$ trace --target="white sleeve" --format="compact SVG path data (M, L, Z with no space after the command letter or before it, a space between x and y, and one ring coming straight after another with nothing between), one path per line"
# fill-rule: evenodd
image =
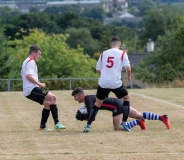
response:
M102 57L102 53L99 58L96 66L96 70L102 70L102 59L101 55Z
M125 53L123 57L122 66L125 67L130 67L130 61L129 61L127 53Z
M33 75L34 73L34 69L35 63L32 59L31 61L27 63L25 67L26 71L26 73L25 71L26 75L30 74Z

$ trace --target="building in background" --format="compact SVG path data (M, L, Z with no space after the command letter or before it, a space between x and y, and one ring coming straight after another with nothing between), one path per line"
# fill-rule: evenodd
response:
M113 17L108 17L104 19L104 24L108 24L114 22L114 21L118 21L121 22L123 20L135 22L140 22L142 19L142 17L137 17L127 12L119 11L115 12L114 12L112 16Z
M123 8L126 8L128 5L129 4L125 1L127 0L0 0L0 7L3 6L7 6L11 8L15 8L18 9L23 12L29 12L29 9L33 7L37 7L41 9L39 10L43 10L47 8L48 7L54 6L69 5L75 5L80 4L81 7L93 7L100 6L104 8L105 9L111 9L116 6L113 5L117 4Z

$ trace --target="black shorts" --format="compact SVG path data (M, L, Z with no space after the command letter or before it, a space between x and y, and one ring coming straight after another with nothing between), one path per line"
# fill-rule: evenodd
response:
M128 92L125 86L124 85L123 83L122 86L118 88L114 89L106 88L102 88L98 85L96 97L100 100L103 100L108 97L109 93L112 91L116 96L116 97L120 99L128 95Z
M30 95L26 96L27 98L39 103L40 104L42 105L44 101L45 97L48 93L48 91L46 91L39 87L35 87L31 92Z
M117 116L123 113L123 101L121 99L120 102L117 104L116 105L117 108L113 110L112 114L112 118L113 117Z

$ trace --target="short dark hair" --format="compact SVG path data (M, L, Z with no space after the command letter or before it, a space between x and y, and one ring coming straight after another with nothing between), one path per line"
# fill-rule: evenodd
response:
M117 45L118 43L121 44L121 39L118 37L116 36L112 38L111 41L112 46L113 45Z
M39 46L35 45L32 45L30 48L29 54L32 54L30 53L35 52L42 51L42 50Z
M80 87L75 88L72 92L72 96L73 96L79 93L80 94L84 94L84 92L82 88Z
M115 36L111 39L111 43L113 41L120 41L121 43L121 39L119 37Z

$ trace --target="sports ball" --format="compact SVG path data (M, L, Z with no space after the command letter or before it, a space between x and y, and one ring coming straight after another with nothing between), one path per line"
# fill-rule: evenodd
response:
M85 105L82 105L79 109L79 111L83 114L87 114L87 112L88 114L87 109Z

